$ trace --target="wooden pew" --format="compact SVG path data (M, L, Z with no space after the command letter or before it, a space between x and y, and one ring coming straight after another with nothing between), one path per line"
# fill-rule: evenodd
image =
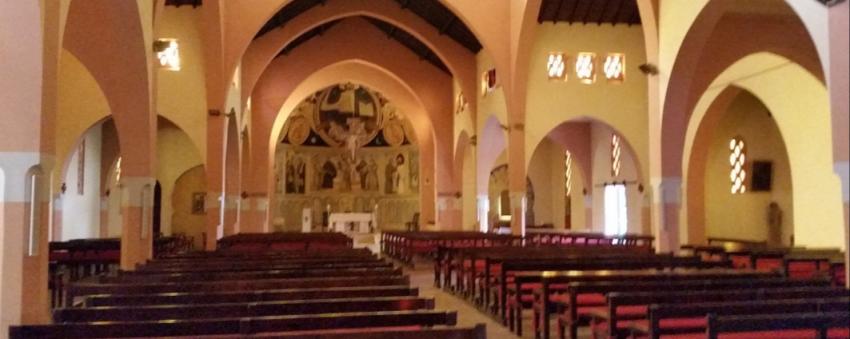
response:
M523 240L520 236L474 232L438 231L440 232L382 232L382 252L387 255L409 265L413 264L414 257L420 255L433 258L439 246L448 247L487 247L511 245L521 246Z
M363 268L370 267L374 268L387 267L393 267L392 263L379 260L365 260L361 261L315 261L285 262L279 263L273 262L269 263L240 265L236 262L229 265L209 266L166 267L147 267L143 269L138 269L134 271L118 271L118 275L125 276L159 274L186 273L233 272L240 272L295 269L320 268Z
M115 306L173 305L178 304L188 305L199 304L236 303L316 299L329 298L348 298L417 296L419 292L418 288L412 288L406 285L388 286L365 286L322 288L310 288L271 290L232 291L223 291L199 293L168 293L133 295L87 295L83 303L84 307Z
M811 299L845 297L850 296L850 292L842 288L824 287L803 287L801 288L770 288L730 290L687 291L643 292L615 292L608 295L608 306L589 312L592 318L592 327L608 336L618 337L628 331L628 325L624 326L620 321L627 320L631 321L647 319L649 305L656 304L685 303L696 303L712 301L737 301L783 299ZM606 324L600 327L599 324Z
M168 319L170 320L207 319L227 317L254 317L311 314L391 311L406 311L430 309L434 309L434 300L410 296L402 297L383 297L273 301L240 303L177 305L117 306L75 308L62 308L54 311L54 321L58 323L79 323L109 321L142 321Z
M331 287L360 286L406 285L410 283L408 276L350 276L346 277L318 278L275 279L269 280L241 280L205 282L157 283L122 284L77 283L69 286L65 304L69 308L75 297L81 297L89 295L100 295L104 294L123 295L192 292L241 291L304 288Z
M542 306L544 295L548 306L551 302L550 297L555 291L565 291L569 284L583 282L601 282L620 281L643 282L661 282L693 280L740 279L748 279L771 276L771 273L723 269L640 269L634 268L632 269L607 270L528 272L520 272L516 274L512 288L513 303L518 306L506 308L507 321L517 329L517 333L521 334L521 317L522 303L521 294L515 291L521 291L523 284L532 283L540 283L539 289L534 293ZM548 337L548 329L550 325L550 307L539 307L544 337Z
M14 326L10 328L10 339L34 338L45 339L84 338L159 337L192 336L230 334L250 335L260 333L330 329L411 326L456 325L456 312L427 311L403 311L318 314L245 318L226 318L172 321L105 322L83 323L64 323L48 325L34 325Z
M708 321L707 338L712 339L722 338L724 334L735 334L748 333L758 337L772 337L779 334L791 332L793 336L803 338L807 337L824 338L846 338L850 336L850 312L844 312L771 314L765 315L725 316L708 315Z
M224 251L229 251L247 253L254 253L267 251L284 250L322 250L352 248L353 244L353 240L342 233L311 233L289 232L279 232L275 233L242 233L228 236L218 240L218 248Z
M258 338L313 339L431 339L435 338L446 339L486 339L486 328L484 324L479 324L473 327L451 327L439 326L431 328L425 328L418 326L389 328L385 327L375 328L322 330L281 333L263 334L252 336ZM196 339L227 339L244 338L244 336L201 336Z
M668 255L649 255L640 257L615 257L607 258L577 257L570 260L561 259L547 260L526 260L504 261L501 268L498 283L498 297L494 298L504 322L513 325L510 320L517 309L521 310L524 306L523 296L530 298L526 303L530 308L533 288L526 288L526 285L541 284L547 294L556 291L551 284L560 284L564 285L572 281L574 275L581 271L667 269L684 268L703 269L719 267L725 267L726 263L712 262L705 262L693 257L675 257ZM509 275L513 275L513 281L509 284ZM513 309L509 306L512 301ZM521 326L517 329L521 331Z
M113 277L103 276L99 277L98 282L108 284L133 283L180 282L209 281L252 280L284 279L291 278L328 277L351 276L396 276L402 274L402 268L384 267L352 267L348 268L303 268L280 270L229 272L196 272L186 273L122 275Z
M565 329L569 331L571 337L575 337L578 327L589 323L590 319L588 314L580 312L595 307L605 306L607 302L606 295L615 292L625 293L630 292L661 291L697 291L726 289L730 290L764 288L828 287L830 283L826 280L794 281L776 277L752 277L743 279L724 277L717 279L692 279L695 277L683 276L681 277L658 281L637 281L633 279L592 282L576 282L568 284L564 293L556 298L552 298L557 307L559 338L563 338ZM539 313L544 317L546 312L542 310L541 295L536 293L535 321ZM534 327L541 328L544 333L543 337L549 338L549 334L545 333L550 329L546 325Z
M839 298L815 299L781 299L752 301L714 302L674 304L656 304L649 307L648 322L635 322L630 325L630 336L644 338L659 339L665 336L689 334L698 334L705 333L707 325L706 317L710 314L725 316L736 316L762 314L823 312L845 311L850 310L850 298L846 297Z

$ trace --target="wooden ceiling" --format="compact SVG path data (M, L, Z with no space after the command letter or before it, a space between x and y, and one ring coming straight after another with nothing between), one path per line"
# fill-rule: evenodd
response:
M551 22L566 22L572 24L578 23L585 24L613 24L640 25L641 21L637 4L637 0L543 0L538 17L538 23Z
M433 26L441 34L447 35L473 53L477 53L483 48L476 37L456 15L437 0L395 0L401 8L411 11ZM316 6L323 5L330 0L294 0L280 10L264 25L255 37L259 37L279 27L283 26L292 19ZM347 1L345 0L333 0L337 1Z
M203 4L203 0L166 0L165 4L167 5L165 6L172 6L179 7L185 5L189 5L193 7L193 8L201 6Z
M373 18L357 17L363 18L380 30L386 34L389 39L395 40L415 54L422 60L426 61L446 73L451 75L451 72L441 59L426 45L410 34L392 24ZM306 32L287 45L277 56L287 55L293 50L302 44L312 39L320 37L327 31L337 24L342 20L349 20L354 18L346 18L332 21L316 27Z

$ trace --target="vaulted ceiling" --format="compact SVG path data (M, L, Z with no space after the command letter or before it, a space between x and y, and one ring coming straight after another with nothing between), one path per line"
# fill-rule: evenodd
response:
M314 38L318 38L341 21L356 18L363 18L380 30L386 34L388 38L396 41L424 60L446 73L451 75L451 72L442 60L426 45L412 35L394 25L375 18L365 17L353 17L331 21L316 27L302 34L286 46L278 55L279 56L288 54L300 45Z
M401 8L411 11L435 28L442 34L447 35L470 51L475 54L481 50L482 46L476 37L469 29L456 15L437 0L395 0ZM255 37L259 37L277 28L284 26L288 22L299 15L317 6L323 5L327 0L294 0L277 12L261 29Z
M580 23L585 24L594 23L599 25L604 24L610 24L614 25L618 24L637 25L641 24L640 15L637 4L637 0L543 0L538 17L538 22L566 22L571 24Z

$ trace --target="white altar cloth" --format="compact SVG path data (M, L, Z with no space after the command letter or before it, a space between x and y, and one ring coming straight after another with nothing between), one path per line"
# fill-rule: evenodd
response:
M369 213L330 213L329 220L330 227L333 231L347 233L370 233L370 225L373 221L373 214Z

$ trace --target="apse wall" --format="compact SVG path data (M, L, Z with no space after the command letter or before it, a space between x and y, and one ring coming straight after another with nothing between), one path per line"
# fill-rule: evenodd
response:
M64 180L66 190L61 195L61 212L62 232L60 241L75 239L98 238L100 230L100 186L101 174L100 170L101 154L101 127L97 126L84 135L81 146L77 148L70 158Z
M789 163L786 149L780 132L770 113L758 99L746 93L738 96L731 104L727 113L719 122L710 141L704 172L705 212L706 236L713 237L744 239L762 241L769 240L768 207L771 202L777 202L782 212L781 245L790 245L794 227L792 192ZM747 192L743 194L731 194L730 169L729 158L730 154L729 143L731 139L739 137L745 142L747 161ZM753 192L750 184L753 174L751 165L753 161L771 161L773 166L772 190L765 192Z

